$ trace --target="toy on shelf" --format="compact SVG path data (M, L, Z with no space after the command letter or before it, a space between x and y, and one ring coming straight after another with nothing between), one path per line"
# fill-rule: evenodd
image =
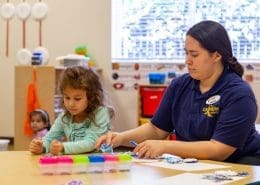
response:
M87 48L86 46L79 46L74 49L74 53L72 54L68 54L64 56L60 56L55 59L58 61L59 61L60 65L65 67L78 66L78 65L85 66L91 68L95 68L96 66L96 64L94 60L88 55Z
M32 55L31 60L31 64L34 65L42 65L43 63L43 56L41 52L33 52Z
M88 58L89 59L88 62L88 67L93 68L97 67L96 66L96 64L92 57L88 54L87 50L87 46L83 45L81 46L79 46L75 48L75 54L82 55Z
M75 48L75 54L87 56L85 57L88 57L87 52L87 47L85 46L79 46Z

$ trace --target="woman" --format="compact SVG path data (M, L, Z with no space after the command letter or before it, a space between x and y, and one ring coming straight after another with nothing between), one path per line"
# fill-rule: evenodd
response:
M112 132L104 136L100 137L96 143L96 148L105 142L109 144L112 143L114 147L121 145L129 146L129 141L134 140L140 144L133 150L141 157L156 158L164 153L168 153L180 156L184 158L210 159L211 160L236 162L245 156L252 155L256 155L260 150L260 135L256 132L254 123L257 115L257 107L254 95L250 87L242 78L243 72L243 68L233 55L230 41L227 32L223 26L216 22L212 21L202 21L189 29L186 35L185 46L186 58L185 62L189 73L173 80L168 87L166 92L157 111L149 123L137 128L121 133ZM173 131L176 135L176 141L165 140Z

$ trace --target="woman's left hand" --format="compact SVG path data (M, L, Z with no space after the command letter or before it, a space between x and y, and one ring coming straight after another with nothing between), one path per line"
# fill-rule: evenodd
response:
M133 151L133 152L137 154L139 158L156 158L162 155L165 151L167 141L161 140L147 140L137 145Z
M55 140L53 140L50 145L50 153L54 155L60 155L61 153L64 149L62 142Z

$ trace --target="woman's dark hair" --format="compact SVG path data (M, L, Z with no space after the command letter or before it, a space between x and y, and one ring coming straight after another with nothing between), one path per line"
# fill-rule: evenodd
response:
M216 22L208 20L197 23L192 27L191 27L186 34L188 37L188 35L192 37L198 41L201 45L202 47L206 49L210 52L212 53L214 52L218 52L222 57L222 62L224 66L230 68L236 73L240 76L242 77L244 71L243 67L237 60L233 55L232 50L231 43L227 32L225 28L220 24Z
M48 111L46 111L42 109L36 109L32 111L32 113L31 111L29 115L30 119L31 120L33 116L38 115L40 116L44 123L46 123L46 126L47 130L50 130L51 126L49 116L47 112Z
M94 122L95 118L95 114L97 110L98 107L103 105L104 95L101 83L98 76L95 72L90 69L86 68L82 66L73 66L75 67L70 67L65 70L62 75L60 81L60 91L63 95L65 88L69 87L75 89L85 90L88 101L88 105L85 111L87 117L90 121ZM66 109L65 112L64 116L68 116L70 114L69 113Z

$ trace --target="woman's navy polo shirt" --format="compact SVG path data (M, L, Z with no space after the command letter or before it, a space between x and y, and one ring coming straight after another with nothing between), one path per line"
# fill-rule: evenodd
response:
M197 141L213 139L234 147L238 149L229 157L228 161L234 161L243 156L257 153L257 149L260 153L260 135L256 133L255 124L254 126L257 113L257 107L255 97L251 88L244 80L235 73L226 69L225 69L216 83L208 92L201 94L198 81L191 78L189 74L186 74L178 78L174 79L168 87L158 109L153 117L151 121L156 127L168 132L175 132L177 140L186 141Z

